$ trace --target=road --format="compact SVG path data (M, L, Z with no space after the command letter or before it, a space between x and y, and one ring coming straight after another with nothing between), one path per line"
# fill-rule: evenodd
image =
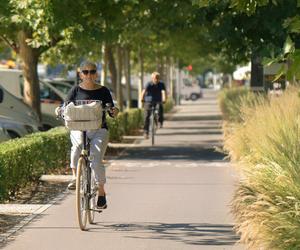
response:
M234 224L229 205L234 191L234 185L238 178L232 167L216 149L222 146L221 118L214 91L206 91L202 99L194 102L184 101L176 108L176 112L169 115L163 129L159 129L156 138L156 146L150 147L150 140L141 139L117 158L110 161L110 165L107 172L108 182L106 186L108 198L108 209L96 216L96 224L89 226L89 230L85 232L79 230L76 222L75 205L75 196L73 192L69 192L64 198L48 208L10 238L3 248L9 250L43 250L76 249L135 250L152 250L160 249L164 250L203 249L245 249L242 245L236 244L239 238L233 231Z

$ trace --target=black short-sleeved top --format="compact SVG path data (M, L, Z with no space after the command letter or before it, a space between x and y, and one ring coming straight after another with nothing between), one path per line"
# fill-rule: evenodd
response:
M157 84L156 84L151 81L152 82L148 82L145 89L145 101L156 102L162 102L162 90L166 90L164 83L159 81Z
M111 95L109 89L104 86L101 86L100 88L92 90L87 90L82 88L78 85L77 85L72 87L72 88L69 92L65 100L65 102L69 102L79 100L98 100L102 101L102 106L105 107L107 103L111 104L112 108L114 105L113 100ZM102 126L100 127L107 129L108 129L106 121L105 112L103 112Z

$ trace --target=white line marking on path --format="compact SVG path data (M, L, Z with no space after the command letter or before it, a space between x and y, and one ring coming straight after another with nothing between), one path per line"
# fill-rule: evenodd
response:
M137 161L130 161L116 160L110 164L109 169L114 170L114 168L118 168L122 167L127 168L144 168L165 167L186 168L211 167L218 167L222 168L231 166L229 162L216 161L206 162L201 161L195 162L184 162L164 161L153 161L149 162Z

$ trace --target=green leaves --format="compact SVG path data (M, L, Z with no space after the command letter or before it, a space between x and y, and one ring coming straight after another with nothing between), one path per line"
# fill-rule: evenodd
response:
M49 1L36 1L28 0L22 1L14 0L10 0L10 5L12 12L11 18L11 22L24 28L32 31L32 39L28 40L28 43L33 47L38 48L42 46L46 46L51 40L51 36L49 32L49 27L53 22L51 11L51 5L48 5Z
M296 15L296 16L289 18L287 18L284 22L283 27L289 29L290 32L293 33L300 33L300 15Z
M288 36L284 45L283 50L284 54L286 54L295 52L295 46L293 42L289 36Z

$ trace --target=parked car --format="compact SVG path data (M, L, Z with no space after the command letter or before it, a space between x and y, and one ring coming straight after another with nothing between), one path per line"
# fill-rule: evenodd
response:
M72 85L70 83L62 81L48 79L44 79L41 81L46 82L50 84L54 87L60 91L64 94L67 95L69 91L72 87Z
M31 107L30 107L21 100L8 92L0 85L0 114L1 116L10 117L12 120L20 122L26 124L28 124L33 127L36 128L40 127L40 124L38 120L39 120L37 114L33 111Z
M4 141L6 141L10 139L10 137L6 130L2 127L1 126L0 124L0 143Z
M190 100L194 101L198 99L203 97L203 92L200 86L195 82L193 82L188 79L183 79L183 82L181 86L181 96L186 100Z
M55 108L57 107L65 101L66 95L61 91L53 86L53 85L46 81L40 81L40 96L41 102L42 118L43 130L47 130L56 126L58 126L62 125L62 121L57 119L56 120L55 112Z
M39 132L38 127L35 126L31 124L27 124L20 121L18 121L8 117L0 115L0 127L1 127L6 130L7 133L11 139L18 138L34 132Z
M66 94L56 88L46 81L40 81L40 91L41 107L42 117L41 130L47 130L53 127L57 126L62 125L61 121L56 119L54 112L55 108L61 104L65 98ZM9 92L13 95L21 100L23 99L23 78L21 70L0 70L0 84ZM3 115L10 116L5 114Z

